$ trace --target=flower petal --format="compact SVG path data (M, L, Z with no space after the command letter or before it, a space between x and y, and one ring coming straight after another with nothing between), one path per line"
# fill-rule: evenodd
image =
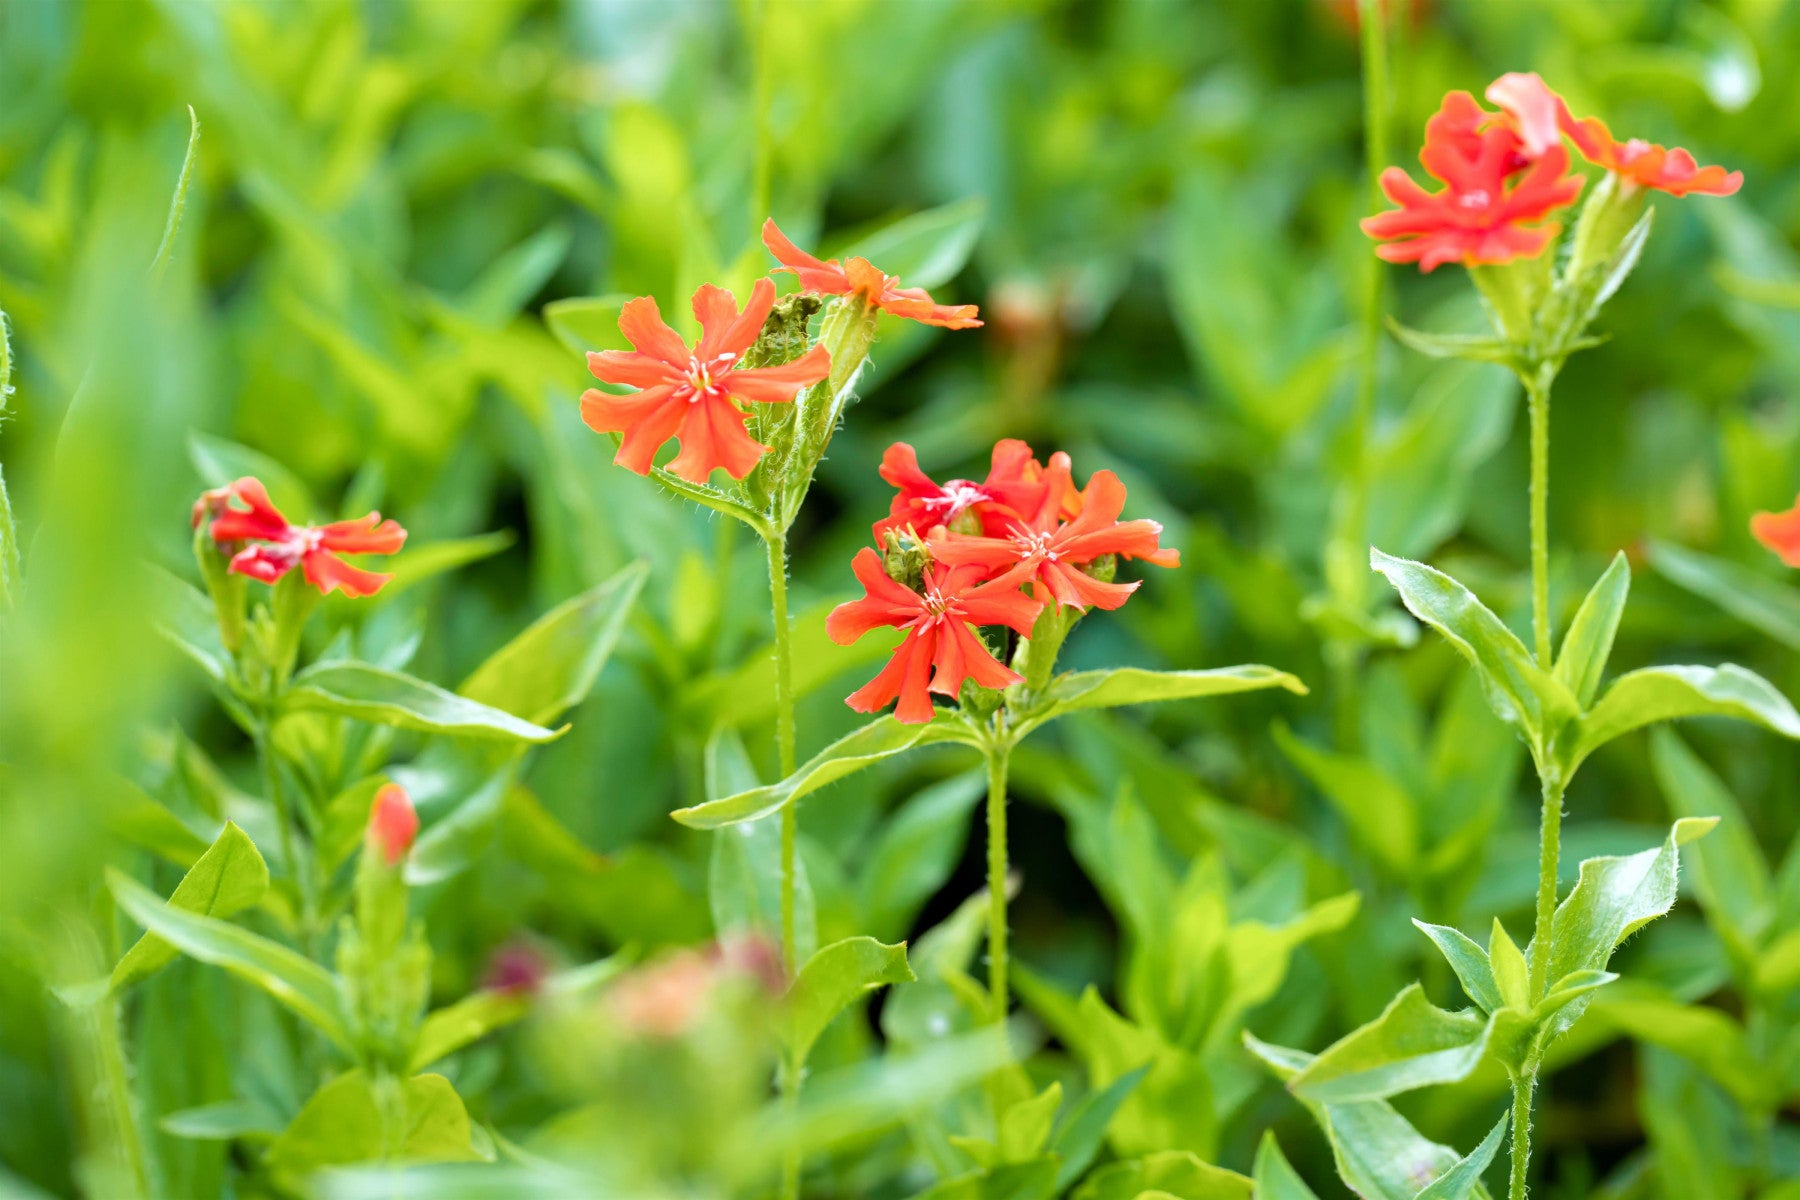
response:
M656 300L652 296L633 298L622 307L619 323L620 330L640 353L662 361L680 370L685 370L691 355L686 344L676 332L662 320Z
M748 435L745 415L728 397L714 393L701 393L689 407L679 427L680 452L668 465L668 471L694 482L703 483L714 469L723 469L734 478L741 479L752 470L768 448Z
M301 560L306 580L319 588L322 594L328 594L335 589L341 589L346 596L357 598L373 595L394 576L363 570L350 565L329 551L320 548L304 552Z
M798 390L827 377L830 371L830 352L822 345L816 345L799 358L789 363L757 368L741 368L731 371L721 383L731 394L744 401L755 403L776 403L792 401Z

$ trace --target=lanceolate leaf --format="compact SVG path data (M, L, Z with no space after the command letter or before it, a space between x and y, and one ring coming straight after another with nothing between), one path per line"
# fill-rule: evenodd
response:
M1394 585L1407 609L1444 636L1474 666L1490 706L1503 721L1515 727L1536 750L1545 748L1578 708L1568 686L1540 668L1518 638L1468 590L1448 576L1426 565L1392 557L1372 548L1371 565Z
M1416 1200L1470 1200L1480 1187L1482 1176L1492 1162L1506 1136L1508 1119L1504 1113L1482 1142L1476 1148L1417 1194Z
M915 978L907 963L905 944L885 945L872 938L857 936L821 948L800 969L789 995L789 1048L796 1060L803 1062L826 1025L865 993L883 985L910 982Z
M1468 997L1490 1014L1502 1007L1504 1002L1494 977L1487 952L1477 943L1456 929L1426 923L1416 919L1412 922L1436 944L1454 971Z
M675 820L694 828L709 829L760 818L827 785L882 760L915 747L951 741L970 743L972 732L956 718L944 714L927 724L902 724L891 716L883 716L833 743L783 781L673 812Z
M1800 738L1800 712L1764 678L1743 668L1730 664L1718 667L1688 666L1654 667L1632 672L1615 680L1593 708L1581 717L1569 763L1570 770L1603 744L1637 728L1657 722L1695 716L1722 716L1751 721L1790 738Z
M1517 356L1510 344L1503 339L1489 335L1436 333L1415 329L1402 324L1390 317L1386 323L1396 339L1413 350L1432 358L1456 358L1511 366Z
M1555 664L1555 675L1573 692L1581 707L1590 704L1598 689L1624 609L1630 582L1629 564L1622 550L1616 556L1584 600L1564 640Z
M1744 962L1753 958L1757 942L1768 929L1773 915L1774 883L1751 826L1726 786L1674 732L1665 728L1652 733L1652 764L1673 817L1719 817L1721 827L1697 846L1689 861L1694 869L1692 879L1700 903L1729 946Z
M1046 721L1069 712L1234 693L1278 687L1303 696L1307 691L1305 685L1292 675L1261 665L1246 665L1203 670L1161 671L1127 668L1070 673L1053 680L1046 694L1048 712L1032 715L1039 721Z
M1671 581L1706 599L1793 650L1800 651L1800 590L1733 562L1713 558L1673 544L1652 541L1647 550L1651 565Z
M221 918L230 916L258 902L270 883L267 866L256 847L237 825L227 822L219 837L193 865L173 891L167 903L174 909ZM148 932L120 960L111 975L110 987L117 992L154 972L177 956L177 948Z
M1255 1200L1318 1200L1316 1194L1305 1184L1286 1159L1272 1131L1265 1131L1255 1159L1252 1176Z
M1289 1081L1290 1090L1304 1099L1319 1103L1339 1103L1374 1100L1433 1084L1456 1082L1470 1075L1485 1051L1488 1021L1472 1012L1450 1012L1433 1006L1416 982L1403 990L1379 1017L1338 1041Z
M316 711L395 727L463 737L519 740L538 743L554 740L562 731L547 729L496 708L453 694L419 679L356 662L338 661L316 664L299 673L282 700L283 712Z
M260 988L313 1025L348 1054L353 1048L346 1002L335 977L300 954L238 926L171 907L153 893L117 871L108 870L107 883L122 911L189 957L226 969Z
M1378 766L1368 760L1318 749L1291 734L1284 725L1278 724L1272 729L1276 742L1289 759L1321 790L1361 842L1389 869L1401 877L1413 869L1418 855L1419 841L1418 819L1409 794Z

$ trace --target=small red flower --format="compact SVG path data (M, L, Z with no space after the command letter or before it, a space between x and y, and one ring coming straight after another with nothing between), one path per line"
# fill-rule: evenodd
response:
M1420 161L1430 175L1447 186L1437 193L1427 192L1400 168L1389 168L1379 177L1383 192L1400 207L1363 220L1363 232L1383 242L1376 254L1390 262L1418 262L1427 273L1443 263L1496 264L1540 253L1561 227L1545 218L1576 200L1584 180L1566 174L1570 158L1560 143L1547 146L1535 156L1528 152L1530 144L1505 123L1499 123L1466 92L1448 93L1438 113L1428 121ZM1533 125L1534 138L1542 133Z
M898 277L886 275L863 258L821 260L799 249L782 233L771 218L765 222L762 235L765 246L784 265L776 270L795 274L804 290L827 295L860 295L878 309L892 315L950 329L964 329L982 326L975 305L937 305L923 288L900 288Z
M887 517L873 525L874 538L879 544L887 532L911 528L922 537L938 527L948 526L966 511L980 518L983 531L997 536L1040 506L1047 486L1044 468L1034 460L1030 446L1016 439L1004 439L994 446L989 474L981 483L958 478L939 485L920 469L914 447L902 442L893 443L885 453L878 474L898 490Z
M922 595L889 578L876 551L865 547L857 553L851 568L867 592L865 598L838 605L827 618L827 631L836 643L847 646L875 627L904 628L908 633L890 661L870 682L847 698L849 706L859 712L875 712L897 698L896 718L903 723L926 723L934 714L930 692L956 697L965 679L996 690L1022 678L996 660L969 625L1004 625L1027 637L1042 606L1019 590L1023 574L1016 571L984 582L981 568L928 565Z
M658 448L671 437L678 437L682 449L667 469L698 484L719 467L741 480L768 449L749 436L740 403L790 403L800 389L827 377L830 367L829 352L817 345L796 361L776 366L746 369L738 365L760 334L775 299L774 283L766 278L758 281L741 313L731 292L705 283L695 293L691 305L704 333L693 350L663 321L654 298L640 297L624 305L618 326L636 350L589 353L589 369L599 380L641 389L628 397L589 390L581 397L582 419L594 431L624 434L615 463L641 475L648 474Z
M1752 533L1759 542L1776 555L1788 566L1800 568L1800 498L1794 506L1782 513L1758 512L1752 516L1750 527Z
M1127 496L1123 484L1111 471L1099 471L1072 503L1077 515L1064 522L1065 500L1054 484L1031 519L1014 523L1005 537L975 537L944 533L928 543L934 559L950 566L978 566L988 573L1025 571L1023 578L1038 585L1058 606L1120 608L1140 584L1103 583L1078 568L1106 555L1142 559L1161 567L1179 566L1179 551L1158 546L1163 526L1152 520L1117 521Z
M419 826L419 819L406 790L396 784L387 784L378 790L372 806L367 832L368 841L379 850L388 866L397 866L413 845Z
M1672 149L1638 139L1617 142L1603 121L1596 117L1574 118L1565 102L1534 73L1509 73L1489 87L1486 98L1499 105L1532 154L1542 153L1531 146L1556 144L1565 133L1588 161L1615 173L1630 183L1680 196L1692 194L1727 196L1740 190L1743 174L1715 165L1700 167L1689 152L1679 147Z
M402 549L407 532L393 519L383 520L377 511L358 519L317 526L292 526L270 500L265 488L255 477L244 477L225 488L206 492L194 506L195 525L212 514L211 537L220 546L248 542L233 554L227 569L273 585L298 564L306 579L326 595L336 588L354 598L375 594L393 575L359 569L338 558L338 554L393 554Z

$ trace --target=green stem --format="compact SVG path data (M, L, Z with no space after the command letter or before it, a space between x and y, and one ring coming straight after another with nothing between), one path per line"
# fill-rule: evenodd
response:
M1509 1185L1509 1200L1525 1200L1530 1153L1530 1118L1532 1095L1535 1084L1535 1066L1530 1066L1526 1073L1513 1078L1511 1166Z
M309 871L303 870L293 836L294 815L280 781L280 774L267 718L258 721L253 739L255 751L263 771L266 791L275 811L280 846L284 865L299 891L302 903L302 926L303 940L311 939L314 928L316 900Z
M1006 791L1010 743L998 741L989 747L987 754L989 783L987 809L989 920L989 948L990 1016L996 1022L1005 1021L1009 1009L1008 968L1007 888L1008 861Z
M1530 997L1534 1003L1545 995L1551 948L1553 923L1558 894L1560 835L1564 789L1562 782L1554 777L1544 777L1542 783L1539 871L1534 934L1529 963Z
M794 700L792 683L791 646L787 593L787 559L785 535L765 533L774 631L776 679L776 733L781 779L792 775L796 766ZM796 885L797 818L795 805L790 802L781 808L779 880L782 962L790 980L797 974ZM803 1063L790 1054L781 1066L780 1079L781 1100L792 1111L798 1104ZM780 1194L786 1200L798 1200L801 1158L797 1147L784 1151Z
M92 1040L104 1079L105 1107L113 1125L116 1140L136 1196L148 1196L150 1192L150 1174L144 1146L138 1126L121 1032L118 1004L109 998L93 1006L89 1015L92 1031Z
M1549 600L1547 519L1550 380L1540 368L1526 378L1530 431L1530 530L1533 595L1533 627L1536 656L1541 667L1549 671L1553 666Z
M1359 0L1362 38L1365 162L1372 202L1377 209L1383 203L1378 181L1389 160L1387 107L1388 69L1383 0ZM1359 497L1366 505L1367 470L1366 449L1372 417L1382 325L1385 276L1380 260L1370 254L1362 317L1361 349L1353 428L1353 447Z

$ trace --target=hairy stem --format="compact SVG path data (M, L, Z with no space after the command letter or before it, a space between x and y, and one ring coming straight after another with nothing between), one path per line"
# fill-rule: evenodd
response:
M1553 665L1549 600L1547 519L1550 380L1541 369L1526 380L1530 430L1530 531L1533 596L1533 628L1536 656L1541 667L1548 671Z
M1525 1200L1530 1153L1530 1112L1536 1072L1533 1065L1526 1073L1514 1078L1512 1082L1512 1127L1509 1200Z
M1005 1021L1010 1003L1008 986L1007 895L1008 854L1006 814L1006 789L1010 745L1003 742L989 746L987 755L989 783L987 809L989 918L988 953L991 1017L995 1022Z
M1530 996L1534 1003L1543 997L1547 986L1553 922L1558 895L1560 836L1564 787L1561 780L1546 776L1542 781L1542 808L1540 830L1539 874L1534 934L1529 963Z
M794 701L792 683L791 646L787 593L787 558L785 534L766 534L776 668L776 735L781 779L790 776L796 768ZM779 882L782 962L790 980L797 974L796 891L797 817L792 801L781 808ZM791 1109L798 1104L803 1064L790 1054L780 1070L780 1086L783 1102ZM797 1148L784 1151L780 1194L786 1200L797 1200L801 1162Z

